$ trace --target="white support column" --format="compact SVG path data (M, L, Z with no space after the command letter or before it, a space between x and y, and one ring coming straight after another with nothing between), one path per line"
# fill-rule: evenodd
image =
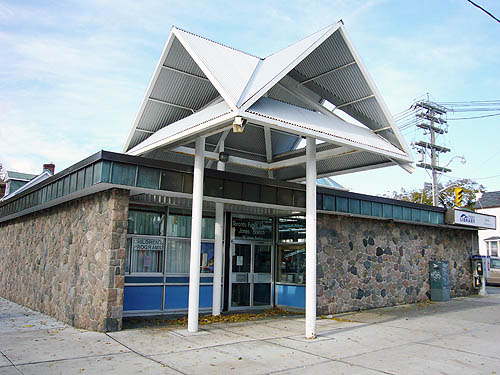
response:
M223 223L224 203L216 203L215 224L214 266L213 289L212 315L217 316L221 314L222 278L222 271L223 267L222 263L223 259ZM225 171L225 164L219 161L217 165L217 170ZM224 140L219 146L219 151L224 152Z
M188 325L188 332L194 333L198 331L199 301L200 275L201 236L202 222L203 188L205 137L197 137L195 144L195 155L193 185L192 207L191 242L189 290Z
M311 339L316 338L316 181L317 177L316 164L316 148L315 139L311 137L307 137L306 142L306 232L306 291L305 316L306 326L305 328L306 338Z

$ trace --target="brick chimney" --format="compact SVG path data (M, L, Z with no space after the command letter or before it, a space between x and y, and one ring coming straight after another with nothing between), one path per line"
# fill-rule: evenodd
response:
M53 176L55 173L55 164L52 163L52 162L48 164L43 164L43 171L47 170L51 172Z

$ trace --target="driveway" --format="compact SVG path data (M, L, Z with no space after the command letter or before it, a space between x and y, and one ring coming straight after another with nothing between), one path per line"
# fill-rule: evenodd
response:
M373 310L318 319L318 337L313 340L304 340L304 317L273 318L256 321L205 325L198 334L189 334L184 327L175 328L161 327L132 329L107 334L75 329L53 319L0 298L0 374L233 374L462 374L500 374L500 288L489 287L490 295L486 297L471 296L442 303L428 303Z

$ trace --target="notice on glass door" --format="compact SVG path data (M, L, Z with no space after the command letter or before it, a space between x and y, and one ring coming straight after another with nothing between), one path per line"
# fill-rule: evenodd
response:
M236 259L236 266L243 266L243 256L237 256Z

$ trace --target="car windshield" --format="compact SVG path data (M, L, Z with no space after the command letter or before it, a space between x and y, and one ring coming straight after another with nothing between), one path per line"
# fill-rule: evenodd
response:
M491 268L498 269L500 269L500 259L492 259L491 262Z

